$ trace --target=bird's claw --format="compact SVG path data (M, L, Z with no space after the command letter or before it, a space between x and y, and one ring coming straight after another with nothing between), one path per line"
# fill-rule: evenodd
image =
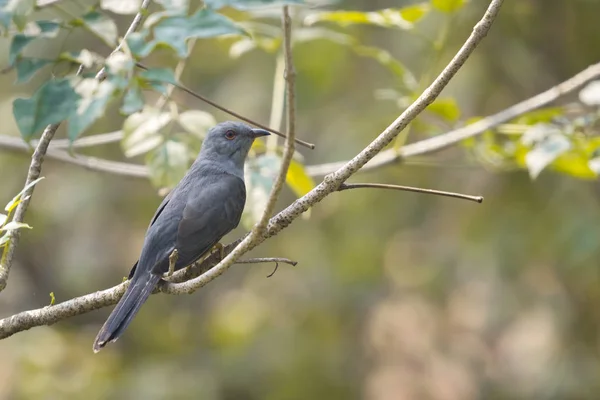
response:
M169 269L167 275L168 277L172 276L175 270L175 266L178 259L178 250L176 249L175 248L169 256Z

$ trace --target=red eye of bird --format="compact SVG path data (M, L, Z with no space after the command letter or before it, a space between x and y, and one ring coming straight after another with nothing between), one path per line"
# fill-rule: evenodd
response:
M230 130L228 130L225 134L226 139L231 140L232 140L236 137L236 133L234 131Z

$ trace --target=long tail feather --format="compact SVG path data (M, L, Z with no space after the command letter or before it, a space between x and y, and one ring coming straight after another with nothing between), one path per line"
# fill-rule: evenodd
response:
M121 336L141 307L150 295L160 279L160 275L148 274L140 277L131 282L125 293L99 332L94 342L93 349L95 353L101 350L107 343L116 341Z

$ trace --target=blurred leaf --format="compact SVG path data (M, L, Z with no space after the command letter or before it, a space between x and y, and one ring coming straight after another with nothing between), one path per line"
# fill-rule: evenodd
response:
M596 179L598 175L595 171L590 168L589 161L582 153L568 151L562 154L551 164L551 168L559 172L564 173L576 178L583 179Z
M0 247L1 247L7 244L10 239L10 235L7 231L1 238L0 236Z
M266 154L257 157L248 159L246 163L245 177L247 192L247 199L245 208L242 217L242 223L249 231L260 218L268 200L269 195L273 185L275 177L281 163L280 158L273 154Z
M428 111L436 114L446 120L450 122L455 122L459 119L460 115L460 109L457 102L454 98L438 98L431 104L427 108Z
M54 292L50 292L49 294L50 298L50 306L53 306L54 305L56 300Z
M325 21L335 23L340 26L344 27L357 24L366 24L389 28L394 27L407 30L414 28L414 23L418 21L425 15L429 8L427 4L418 5L395 9L385 9L377 11L366 12L356 11L342 11L320 12L311 14L306 17L304 21L305 25L311 25L315 23Z
M43 177L39 177L41 178L36 179L26 186L16 195L13 198L5 207L5 211L9 213L13 211L14 208L18 205L21 200L21 196L30 188L36 184L43 179L45 178Z
M159 131L171 121L172 117L171 113L148 108L140 112L130 115L124 123L123 128L124 136L121 144L126 157L133 157L147 152L157 147L163 142L164 138Z
M461 8L466 4L468 0L431 0L432 6L439 11L447 13L452 13L457 11Z
M206 136L207 131L216 124L215 118L209 113L204 111L196 110L189 110L179 114L178 123L188 132L202 139Z
M286 176L286 182L296 195L298 197L302 197L315 187L315 184L312 178L307 174L303 164L302 164L296 160L292 160Z
M73 52L65 52L60 54L58 59L61 60L70 62L78 65L82 64L86 68L91 68L96 64L100 64L104 62L104 60L101 56L86 49L82 49L81 51Z
M219 9L228 6L242 10L246 10L251 8L281 6L287 4L297 5L306 3L302 0L204 0L204 4L208 7L215 9Z
M533 125L540 123L548 123L552 121L563 114L563 109L559 107L548 107L526 113L515 119L514 123L518 124Z
M180 16L174 16L166 18L161 21L154 26L154 40L151 44L151 48L144 47L142 52L147 54L155 46L160 43L164 43L174 49L180 58L188 57L188 49L186 41L191 38L207 38L231 34L242 34L245 32L228 18L209 9L201 9L190 17ZM136 44L136 48L140 45Z
M190 159L186 146L182 143L172 140L168 140L147 155L146 162L148 166L150 175L150 179L155 187L163 187L172 188L178 183L185 174L189 166Z
M9 29L11 20L13 21L19 30L23 30L25 27L27 22L27 18L34 10L36 4L36 0L6 0L1 2L0 3L0 13L1 17L0 22L5 28Z
M358 55L371 58L377 61L388 69L401 80L404 85L409 89L416 89L417 82L413 75L404 65L404 64L395 58L386 50L374 47L358 45L353 47L353 49Z
M36 29L31 29L26 33L18 34L14 36L11 42L9 53L9 64L13 65L17 58L28 44L32 41L38 38L50 38L54 37L58 34L60 26L58 23L50 21L38 21L32 25Z
M91 11L72 23L75 26L81 25L103 41L109 46L112 47L116 45L118 36L118 29L114 21L106 16L96 11Z
M51 80L47 82L29 99L23 99L19 98L13 101L13 113L17 124L24 140L29 141L35 134L39 132L47 125L60 122L68 118L71 113L76 109L78 101L80 97L75 91L69 79L61 78L62 79Z
M165 95L167 94L167 87L163 84L166 83L176 85L177 81L174 75L174 70L167 68L150 68L152 69L145 70L138 75L140 79L147 81L149 86L155 90Z
M76 109L75 107L68 120L68 139L72 142L79 137L81 133L87 129L90 125L103 115L108 104L112 100L116 90L115 86L110 79L99 81L94 78L81 79L74 87L76 92L80 97Z
M53 61L44 59L34 58L22 58L16 62L17 77L16 84L25 83L29 81L35 74L38 70L49 64L53 63Z
M5 223L8 217L7 215L0 213L0 227Z
M596 80L589 83L579 92L579 100L586 105L591 106L596 106L600 105L600 80Z
M100 7L104 10L110 11L117 14L136 14L140 10L141 6L142 0L100 0Z
M156 3L160 4L167 10L175 13L179 13L186 14L189 7L189 0L156 0Z
M119 111L126 115L129 115L135 113L143 109L144 103L143 95L140 88L139 84L134 81L128 89L123 99L123 104Z
M525 156L525 163L529 171L531 178L534 179L539 175L542 170L571 148L571 142L561 134L556 132L553 127L540 124L531 129L523 135L521 142L527 146L532 144L535 146Z
M11 221L5 225L1 227L0 226L0 231L6 231L20 229L33 229L28 224L14 221Z

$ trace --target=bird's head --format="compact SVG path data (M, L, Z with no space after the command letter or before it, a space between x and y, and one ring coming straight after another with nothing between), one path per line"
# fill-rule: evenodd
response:
M253 128L241 122L228 121L218 124L210 129L202 144L201 156L215 160L222 160L232 162L235 166L243 168L244 162L254 140L258 137L270 135L270 133L262 129Z

